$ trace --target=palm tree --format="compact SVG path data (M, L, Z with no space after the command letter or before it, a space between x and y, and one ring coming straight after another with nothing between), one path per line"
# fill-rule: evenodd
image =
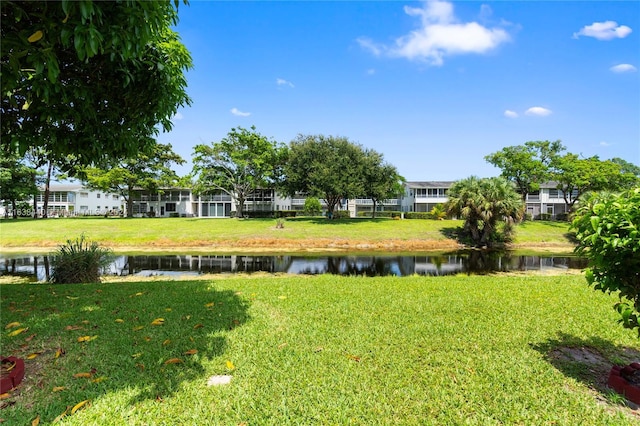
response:
M469 236L474 245L480 247L489 246L496 241L498 223L503 220L510 224L522 218L524 211L524 204L520 196L515 190L512 184L505 179L498 177L481 179L474 176L453 183L448 193L449 197L446 207L448 213L465 219L463 234ZM507 237L511 227L507 225L502 237Z

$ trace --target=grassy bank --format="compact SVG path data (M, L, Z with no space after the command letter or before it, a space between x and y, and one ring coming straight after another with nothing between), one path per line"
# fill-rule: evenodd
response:
M453 235L463 222L456 220L437 221L425 220L361 219L341 220L328 220L321 218L295 218L286 220L283 230L276 228L276 220L270 219L235 220L231 219L167 218L157 219L83 218L84 219L10 220L0 220L0 249L23 248L51 248L83 233L91 239L116 249L144 249L191 248L235 250L298 250L319 249L352 250L452 250L458 247ZM568 237L568 224L555 222L526 222L517 227L515 246L547 247L570 250L572 245Z
M634 424L628 410L602 386L611 364L640 358L640 346L634 334L617 326L612 297L589 290L582 277L476 277L410 278L278 277L269 276L187 281L124 282L95 285L4 284L1 289L3 355L25 356L28 376L18 390L0 402L7 405L0 414L10 424L25 424L38 417L48 423L66 411L64 424L81 425L162 424L503 424ZM230 385L206 386L213 375L232 375ZM602 366L583 362L587 359L602 359ZM69 408L88 401L72 415ZM9 334L23 328L29 328L13 337ZM577 352L588 357L571 358Z

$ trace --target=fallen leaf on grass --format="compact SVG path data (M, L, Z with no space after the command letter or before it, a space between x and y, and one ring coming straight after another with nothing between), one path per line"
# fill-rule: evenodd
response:
M133 328L133 331L138 331L143 329L145 327L143 326L137 326Z
M197 349L191 349L187 351L183 354L188 355L193 355L199 352L198 351Z
M28 327L24 328L20 328L13 331L8 334L9 337L13 337L18 335L28 330Z
M165 346L169 345L171 342L171 340L169 339L167 339L163 341L162 345Z
M63 355L65 354L65 350L61 348L58 348L55 353L54 356L54 358L58 358Z
M163 363L166 365L170 364L174 364L183 363L183 361L181 359L177 358L172 358L167 360Z
M64 386L57 386L52 389L52 392L58 392L66 389L66 387Z
M204 305L204 306L208 308L215 306L215 302L211 302Z
M0 395L0 400L3 400L11 397L11 394L9 393L3 393L1 394Z
M165 308L166 313L167 312L171 312L172 310L172 308Z
M65 327L65 330L70 331L80 330L84 328L83 327L75 325L70 325Z
M150 336L145 336L144 339L145 341L150 342L152 340Z
M86 405L89 401L90 400L85 400L80 402L73 407L71 411L71 414L73 414L79 410L81 408Z
M124 323L124 320L119 318L114 321L117 323Z
M68 409L67 409L53 420L52 423L56 423L60 421L67 415Z
M30 342L36 335L37 334L33 334L31 335L26 338L25 339L26 342Z
M31 425L34 426L38 426L40 422L40 415L38 415L33 421L32 419Z
M29 360L33 359L40 355L40 353L39 352L35 352L33 353L32 353L26 356L26 359Z
M165 321L164 318L155 318L151 323L151 325L158 326L163 325Z
M361 358L357 356L353 355L349 354L351 355L347 355L348 358L356 362L360 362L361 360Z
M136 363L136 365L134 365L142 371L144 371L145 367L144 368L144 364L140 363Z
M232 370L236 369L235 368L235 366L232 361L228 360L227 359L226 364L227 369Z
M99 383L103 381L107 380L107 377L102 376L91 380L92 383Z
M8 329L17 327L21 325L21 323L17 322L11 322L5 326L5 329Z
M196 324L193 328L195 330L203 327L205 326L201 323Z
M76 378L88 378L92 377L92 373L86 372L82 372L72 375Z
M88 342L94 340L99 336L95 335L93 336L82 336L77 338L77 340L79 343Z
M132 355L132 358L138 358L144 354L141 353L136 353Z
M68 298L70 300L76 300L80 298L78 297L66 296L66 298Z

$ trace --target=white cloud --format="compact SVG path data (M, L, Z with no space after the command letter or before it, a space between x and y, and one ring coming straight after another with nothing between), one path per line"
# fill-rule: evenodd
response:
M277 78L276 80L276 84L279 86L288 86L292 88L294 88L295 87L293 83L284 79L280 78Z
M505 110L504 112L504 116L508 118L516 118L520 115L516 112L511 110Z
M614 21L606 21L602 22L595 22L582 28L578 32L573 34L573 38L577 38L580 36L593 37L599 40L611 40L617 38L623 38L629 35L633 31L630 27L623 25L618 25L618 23Z
M601 141L599 144L600 146L605 147L611 146L611 143L609 143L605 141Z
M610 71L617 73L636 72L637 70L638 69L634 66L630 64L619 64L610 68Z
M525 115L532 116L546 116L551 115L552 111L546 108L536 106L530 108L525 111Z
M176 112L176 114L172 117L172 121L174 120L178 121L176 120L182 120L184 118L183 116L180 112Z
M480 54L487 53L510 39L509 35L503 28L488 28L476 22L459 22L454 13L452 4L446 1L438 0L428 0L421 9L405 6L404 10L406 14L420 18L421 24L419 28L403 36L396 39L394 44L390 46L373 42L370 38L363 37L356 39L361 47L369 51L376 56L384 55L422 61L438 66L442 65L446 56L475 53ZM483 8L480 13L487 14L487 9Z
M247 112L243 112L234 107L230 111L233 115L243 117L247 117L251 115L251 113Z

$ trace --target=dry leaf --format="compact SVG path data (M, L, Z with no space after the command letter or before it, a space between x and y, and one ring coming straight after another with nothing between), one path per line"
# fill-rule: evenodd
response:
M38 426L40 422L40 415L38 415L33 421L32 419L31 425L34 426Z
M66 387L64 386L57 386L52 389L52 392L58 392L66 389Z
M361 360L361 358L357 356L353 355L348 355L348 358L356 362L360 362Z
M205 326L201 323L196 324L193 328L194 330L197 329L204 327Z
M66 296L66 298L68 298L70 300L76 300L80 298L78 297Z
M12 337L20 334L28 330L28 326L27 328L20 328L15 330L8 334L9 337Z
M92 383L99 383L103 381L107 380L107 377L102 376L91 380Z
M35 32L27 39L30 43L32 43L39 41L42 38L44 34L43 31L39 30Z
M166 313L167 312L171 312L172 310L172 308L165 308Z
M147 336L146 337L145 335L144 340L148 342L151 341L151 337Z
M58 358L63 355L65 354L65 353L64 349L60 348L58 348L55 353L54 358Z
M163 325L165 321L164 318L155 318L150 324L156 326Z
M88 403L89 400L85 400L80 402L73 407L71 411L71 414L73 414L79 410L81 408Z
M40 353L36 352L34 353L32 353L26 356L26 359L29 360L33 359L40 355Z
M208 308L215 306L215 302L211 302L204 305L204 306Z
M26 338L25 339L26 342L30 342L36 335L37 334L33 334L31 335Z
M52 423L56 423L62 420L62 418L66 416L67 414L68 409L67 409L53 420Z
M188 355L193 355L199 352L198 351L197 349L191 349L187 351L183 354Z
M17 327L21 325L21 323L17 322L11 322L5 326L5 329L8 329Z
M9 393L3 393L1 394L0 395L0 400L3 400L11 397L11 394Z
M165 346L169 345L171 342L171 340L169 339L165 339L167 340L163 341L162 345Z
M90 322L88 320L84 320L80 322L83 324L88 325Z
M93 375L91 373L87 372L80 372L82 373L77 373L73 375L76 378L89 378Z
M124 320L119 318L114 321L117 323L124 323Z
M144 371L145 367L144 368L144 364L140 363L136 363L136 365L134 365L142 371Z
M183 361L181 359L177 358L172 358L164 362L165 365L172 364L183 363Z
M75 325L65 326L65 330L72 331L79 330L83 329L83 327Z
M132 355L132 358L138 358L144 354L141 353L136 353Z
M133 328L133 331L138 331L143 329L145 327L143 326L137 326Z
M87 342L94 340L99 336L95 335L93 336L82 336L77 338L78 343Z
M235 368L235 367L232 361L228 360L227 359L226 364L227 369L232 370L236 369Z

